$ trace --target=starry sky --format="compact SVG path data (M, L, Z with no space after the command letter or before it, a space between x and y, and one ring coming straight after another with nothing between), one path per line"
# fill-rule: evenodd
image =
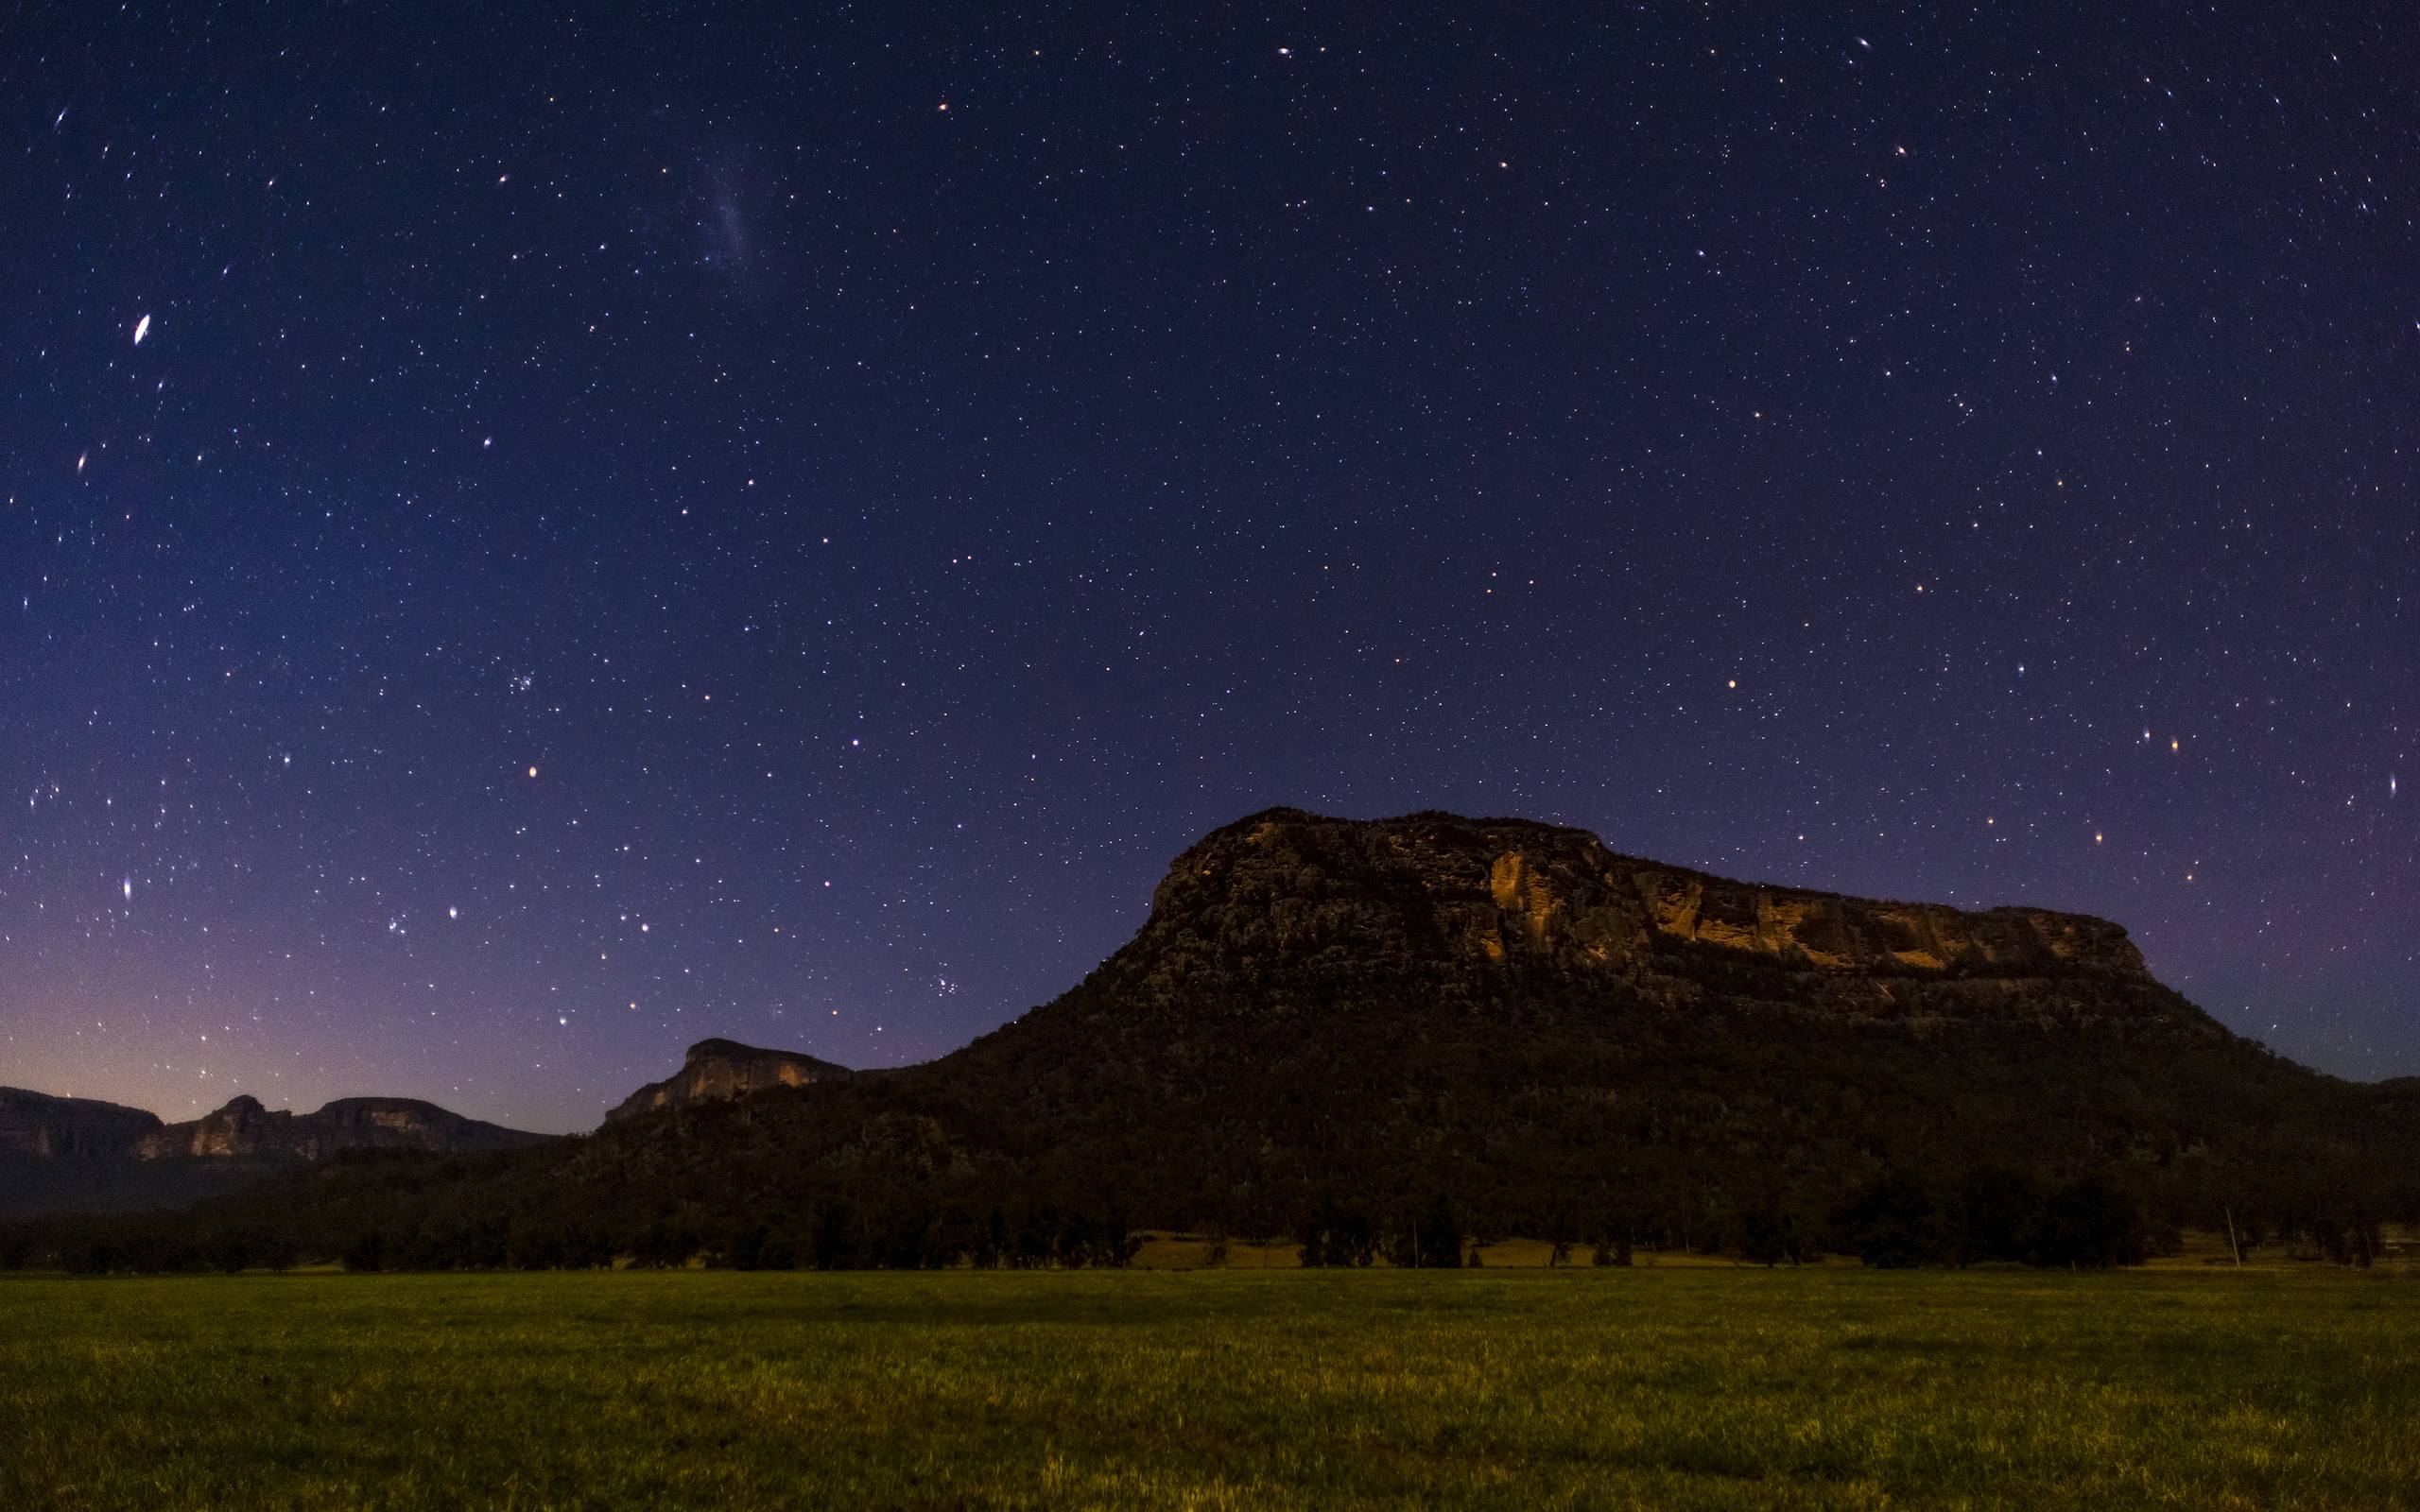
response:
M539 1130L579 1129L709 1034L880 1066L937 1056L1068 988L1136 928L1167 862L1207 828L1277 802L1367 817L1433 807L1584 825L1617 850L1754 879L1900 898L2077 908L2126 923L2158 972L2232 1028L2347 1077L2420 1074L2420 33L2403 4L1944 6L486 7L226 4L19 7L0 52L0 1081L194 1115L245 1091L278 1108L384 1092Z

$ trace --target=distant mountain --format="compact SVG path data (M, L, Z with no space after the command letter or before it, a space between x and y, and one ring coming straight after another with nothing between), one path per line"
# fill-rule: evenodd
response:
M467 1154L527 1147L547 1138L465 1118L430 1104L411 1099L357 1098L336 1101L310 1115L268 1110L251 1096L239 1096L201 1119L167 1125L148 1111L92 1100L58 1097L19 1089L0 1089L0 1215L67 1210L109 1211L181 1206L232 1191L299 1162L317 1161L348 1150L406 1150Z
M162 1128L162 1120L148 1111L95 1100L56 1096L16 1088L0 1087L0 1156L40 1160L80 1157L130 1158L144 1139Z
M627 1119L648 1111L705 1101L736 1097L774 1088L804 1086L856 1074L848 1068L796 1052L762 1049L723 1039L709 1039L689 1046L682 1070L672 1076L642 1087L607 1114L609 1120Z
M205 1225L269 1227L313 1253L410 1234L382 1263L523 1263L612 1251L673 1259L691 1250L913 1263L1093 1224L1223 1225L1244 1234L1295 1232L1326 1212L1382 1227L1443 1200L1485 1232L1619 1232L1698 1248L1822 1218L1890 1180L2118 1193L2162 1222L2292 1226L2420 1213L2420 1108L2410 1084L2368 1089L2310 1072L2233 1034L2152 977L2120 926L2086 916L2014 906L1977 912L1743 883L1615 852L1584 831L1431 813L1358 822L1279 808L1214 831L1175 861L1136 936L1060 999L933 1063L870 1074L708 1040L671 1081L643 1090L595 1135L482 1161L315 1168L218 1208Z
M367 1097L337 1100L309 1114L268 1110L254 1097L239 1096L199 1120L164 1125L137 1143L136 1159L192 1158L265 1158L294 1160L318 1160L345 1150L380 1149L472 1154L544 1143L548 1138L463 1117L430 1103L412 1099Z

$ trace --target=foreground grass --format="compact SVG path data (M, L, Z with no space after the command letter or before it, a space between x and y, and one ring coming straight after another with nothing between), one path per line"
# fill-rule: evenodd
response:
M288 1508L963 1506L2403 1507L2420 1480L2420 1282L2340 1276L1925 1274L1739 1270L1486 1273L644 1274L0 1280L0 1507Z

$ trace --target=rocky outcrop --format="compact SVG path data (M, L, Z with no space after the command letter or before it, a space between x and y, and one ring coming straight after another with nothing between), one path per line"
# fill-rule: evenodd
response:
M709 1039L689 1046L682 1069L672 1076L642 1087L609 1112L608 1121L625 1119L654 1109L703 1101L733 1098L773 1088L804 1086L856 1075L850 1069L800 1053L753 1047L724 1039Z
M310 1114L268 1110L257 1099L244 1094L200 1119L161 1126L138 1141L130 1153L143 1160L264 1158L285 1160L316 1160L352 1149L398 1149L455 1153L481 1153L544 1143L546 1137L468 1119L424 1101L396 1098L357 1098L336 1101Z
M1945 1005L1991 996L1988 985L2104 984L2156 988L2122 927L2089 916L2017 906L1971 911L1734 881L1613 851L1590 833L1526 821L1421 814L1385 821L1346 821L1279 808L1215 831L1181 856L1156 892L1150 920L1123 956L1170 990L1183 979L1215 975L1357 971L1390 963L1446 971L1543 968L1604 975L1657 1003L1685 1002L1715 989L1844 1010L1899 1011L1915 997ZM1924 991L1925 984L1963 984L1974 989Z
M161 1119L147 1111L95 1100L55 1096L15 1088L0 1088L0 1154L44 1160L76 1158L113 1158L129 1156L142 1140L161 1128Z

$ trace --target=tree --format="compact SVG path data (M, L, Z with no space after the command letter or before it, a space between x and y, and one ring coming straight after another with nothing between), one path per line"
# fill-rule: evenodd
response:
M2046 1202L2033 1259L2041 1266L2092 1269L2141 1263L2147 1250L2141 1211L2133 1196L2097 1177L2087 1177L2060 1188Z
M1870 1266L1880 1268L1909 1268L1943 1260L1945 1247L1939 1207L1924 1182L1912 1173L1895 1167L1883 1173L1858 1192L1841 1212L1840 1222L1844 1246Z
M229 1275L240 1273L251 1263L254 1246L252 1236L245 1231L237 1230L223 1233L209 1245L209 1259L212 1268Z
M1461 1216L1450 1197L1438 1193L1410 1226L1409 1254L1412 1265L1425 1268L1458 1268L1462 1264L1464 1233Z
M1332 1199L1323 1195L1308 1213L1301 1228L1301 1263L1305 1266L1366 1266L1372 1263L1377 1248L1376 1231L1367 1216L1342 1208Z
M2029 1261L2037 1246L2043 1216L2043 1197L2035 1183L2022 1174L1986 1163L1970 1171L1961 1184L1958 1196L1959 1263L1963 1264Z
M1131 1215L1122 1204L1113 1204L1107 1211L1100 1228L1100 1249L1098 1263L1114 1268L1126 1268L1142 1246L1143 1235L1133 1227Z
M362 1231L345 1249L341 1258L342 1267L349 1272L374 1272L383 1268L385 1254L384 1236L377 1228Z
M1547 1236L1550 1246L1548 1261L1549 1266L1562 1266L1570 1264L1574 1237L1574 1224L1567 1209L1558 1209L1549 1222Z
M992 1208L972 1250L971 1263L977 1268L994 1268L1005 1263L1011 1249L1008 1222L1002 1209L995 1204Z
M810 1230L808 1251L814 1268L823 1270L853 1268L857 1262L854 1214L846 1203L833 1202L822 1205L816 1212Z
M1751 1263L1772 1267L1783 1260L1796 1258L1791 1220L1774 1202L1768 1200L1750 1207L1739 1216L1739 1247L1741 1258Z
M696 1236L684 1227L676 1225L660 1216L651 1222L634 1240L631 1246L633 1264L649 1268L679 1268L685 1265L699 1248Z
M770 1236L769 1227L761 1221L744 1228L733 1239L726 1252L726 1258L732 1269L752 1271L761 1267L764 1249Z

